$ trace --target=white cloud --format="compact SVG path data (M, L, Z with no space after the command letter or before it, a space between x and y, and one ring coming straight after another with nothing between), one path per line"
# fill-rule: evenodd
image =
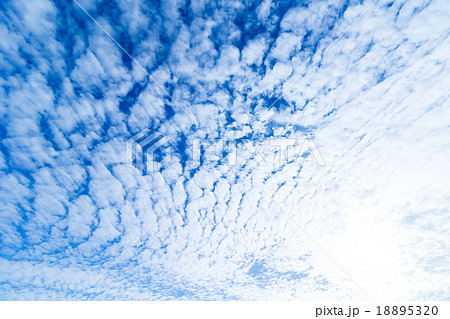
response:
M449 24L445 16L446 1L379 2L330 48L331 44L371 5L369 1L344 8L343 2L319 2L281 12L277 4L266 0L250 11L237 1L221 5L195 1L186 9L191 18L181 19L182 2L164 3L161 10L146 3L121 1L111 12L94 10L100 3L82 3L115 38L128 43L136 59L200 123L199 127L152 81L134 66L127 68L122 51L75 6L69 15L78 17L66 26L73 43L63 43L61 12L50 2L39 2L34 9L26 5L6 8L6 26L0 27L0 68L6 72L1 82L0 231L2 247L0 296L4 299L76 299L140 235L144 236L83 297L90 299L363 299L367 297L354 281L375 299L442 299L449 294L448 243L449 170L448 93ZM198 167L191 166L193 138L249 138L255 146L267 136L298 139L313 136L327 166L308 161L301 167L292 164L260 166L250 160L239 166L228 166L225 153L221 162L206 161ZM146 127L172 138L173 156L160 172L145 176L125 163L125 140ZM291 86L276 106L258 119L274 99ZM268 148L263 152L272 164L281 154ZM238 145L238 155L244 159L247 151L243 143ZM119 104L127 97L130 107L122 113ZM19 17L25 17L23 26L15 28ZM286 215L290 213L301 228ZM171 118L168 105L175 110Z

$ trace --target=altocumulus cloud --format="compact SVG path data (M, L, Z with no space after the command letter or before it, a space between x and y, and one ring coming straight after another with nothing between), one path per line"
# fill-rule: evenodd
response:
M0 26L0 243L0 299L48 300L183 299L210 300L249 299L349 299L385 298L438 300L450 298L450 169L449 89L450 85L450 4L447 0L351 1L138 1L68 1L1 1ZM250 159L241 165L231 166L223 159L204 161L192 168L191 142L196 139L214 139L264 141L271 137L297 139L313 138L327 165L319 167L313 160L267 167ZM145 175L126 164L126 141L145 128L172 138L171 160L154 173ZM281 154L280 150L267 155L269 163ZM239 155L246 151L245 143L237 143ZM103 27L104 31L83 11L81 6ZM135 61L119 47L105 32L109 33Z

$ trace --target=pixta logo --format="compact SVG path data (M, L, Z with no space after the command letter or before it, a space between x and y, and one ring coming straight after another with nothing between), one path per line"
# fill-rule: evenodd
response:
M148 129L144 129L144 130L135 135L128 140L126 144L126 162L128 166L134 167L141 171L144 175L153 173L159 170L164 162L170 161L170 152L166 152L162 157L162 160L157 160L156 156L162 154L155 154L172 139L159 133L153 133Z
M246 139L193 139L192 146L192 164L194 167L199 166L201 162L219 162L231 166L246 166L249 162L253 162L258 166L280 167L286 164L291 164L300 166L304 165L306 161L312 161L319 166L325 166L325 161L316 144L313 138L309 137L304 139L290 138L267 138L258 140Z
M144 130L130 138L127 142L126 149L127 164L136 168L145 175L152 174L159 171L175 157L188 159L183 162L185 169L195 169L202 165L243 166L278 168L288 164L302 166L309 162L314 163L318 166L325 166L325 161L313 137L297 138L268 138L256 139L196 138L188 139L183 150L183 154L174 154L172 150L176 149L174 139L148 129Z

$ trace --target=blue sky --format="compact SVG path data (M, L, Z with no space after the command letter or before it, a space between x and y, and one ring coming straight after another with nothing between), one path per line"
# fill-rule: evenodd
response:
M447 0L311 1L84 1L1 1L0 8L0 300L331 300L404 299L442 300L450 298L450 171L448 165L450 157L450 52L450 4ZM249 146L271 139L313 140L326 164L320 165L308 155L300 166L290 161L277 166L263 165L252 157L239 165L229 165L230 152L192 166L194 140L237 140L237 154L246 154ZM156 160L170 154L170 159L149 175L128 164L126 142L145 128L170 139ZM263 153L272 165L283 152L279 150ZM301 151L299 144L291 152Z

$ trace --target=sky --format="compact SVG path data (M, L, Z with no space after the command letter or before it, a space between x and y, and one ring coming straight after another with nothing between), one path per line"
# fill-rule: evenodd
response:
M450 300L450 52L450 2L445 0L311 1L177 1L4 0L0 4L0 300ZM159 145L151 155L149 150L158 138ZM157 165L138 164L151 158Z

